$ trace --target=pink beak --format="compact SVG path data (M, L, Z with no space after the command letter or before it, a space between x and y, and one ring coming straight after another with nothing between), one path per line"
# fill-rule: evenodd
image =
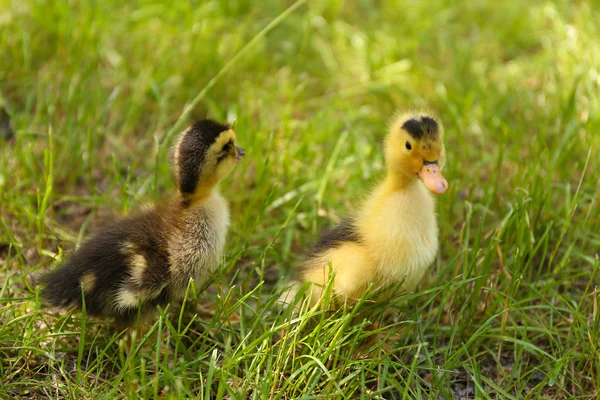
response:
M426 187L432 192L436 194L441 194L445 192L448 188L448 184L446 180L441 173L437 162L428 162L426 161L423 166L421 170L418 174L419 178L423 181Z

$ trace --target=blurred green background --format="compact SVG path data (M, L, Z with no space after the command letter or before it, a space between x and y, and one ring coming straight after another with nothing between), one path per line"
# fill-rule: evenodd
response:
M282 397L319 396L443 396L484 396L491 392L503 398L593 396L600 388L598 292L600 150L600 13L597 1L553 1L350 1L91 1L0 0L0 144L0 257L2 272L0 346L4 396L24 396L25 381L33 393L80 398L108 391L111 395L152 397L159 394L158 381L177 395L198 395L197 385L213 388L212 395L272 396L275 387ZM247 336L260 339L269 329L254 325L248 334L243 317L227 331L235 339L217 338L196 348L199 355L223 350L222 380L242 379L236 390L211 385L203 373L217 370L201 357L184 365L182 391L172 376L157 372L147 380L134 356L130 375L112 371L123 367L104 325L94 337L106 351L88 359L88 371L117 380L114 387L100 380L80 385L65 370L67 361L56 361L56 346L87 351L96 348L70 332L78 329L81 319L47 316L25 274L50 268L98 226L146 202L168 195L174 188L166 155L177 131L196 118L210 117L234 123L239 142L249 154L221 187L233 210L223 281L204 295L203 302L217 302L209 328L222 329L219 318L238 307L221 301L224 293L236 300L251 292L259 301L255 311L266 325L283 321L270 313L270 304L318 234L350 212L384 172L382 141L394 111L407 108L430 108L445 125L449 191L437 200L442 248L434 269L439 277L434 290L408 303L400 313L413 322L399 336L382 340L398 351L388 359L396 373L382 381L382 359L374 356L354 357L354 348L339 346L335 353L347 361L320 375L304 364L285 364L295 346L279 343L285 351L263 350L273 360L268 369L290 373L290 382L242 373L254 370L256 359L236 358L236 349L224 345ZM332 353L319 353L321 338L309 335L302 352L327 366ZM326 377L346 375L356 367L362 380L332 388ZM425 345L413 363L415 337ZM48 348L50 338L66 337L65 343ZM48 393L57 370L62 384Z

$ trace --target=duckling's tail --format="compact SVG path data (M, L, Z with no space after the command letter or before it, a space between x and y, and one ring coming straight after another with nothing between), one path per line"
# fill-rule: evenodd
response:
M82 286L80 272L71 266L68 261L56 269L50 272L43 274L41 278L41 282L43 286L41 293L42 298L51 306L65 309L72 308L80 308L82 304Z

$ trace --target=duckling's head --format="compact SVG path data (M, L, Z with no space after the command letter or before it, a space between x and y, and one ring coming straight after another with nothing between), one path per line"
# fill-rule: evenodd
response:
M205 119L197 122L181 133L173 152L173 162L179 191L186 198L200 197L210 192L217 183L230 173L236 162L241 160L245 153L243 149L236 146L236 135L229 125L224 125L209 119Z
M445 150L443 142L443 129L440 123L428 114L411 112L397 116L391 125L386 144L386 160L389 172L404 181L415 179L421 179L427 188L434 193L439 194L444 193L449 185L441 173L445 160Z

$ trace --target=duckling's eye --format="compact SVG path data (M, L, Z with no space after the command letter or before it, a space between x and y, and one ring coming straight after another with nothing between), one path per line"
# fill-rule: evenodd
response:
M217 159L217 163L219 163L223 160L230 156L231 150L233 146L233 140L231 140L225 144L222 149Z
M407 150L411 150L412 148L412 147L409 141L408 142L407 140L405 145Z
M222 152L229 152L231 149L233 145L233 141L231 140L225 144L222 150Z

